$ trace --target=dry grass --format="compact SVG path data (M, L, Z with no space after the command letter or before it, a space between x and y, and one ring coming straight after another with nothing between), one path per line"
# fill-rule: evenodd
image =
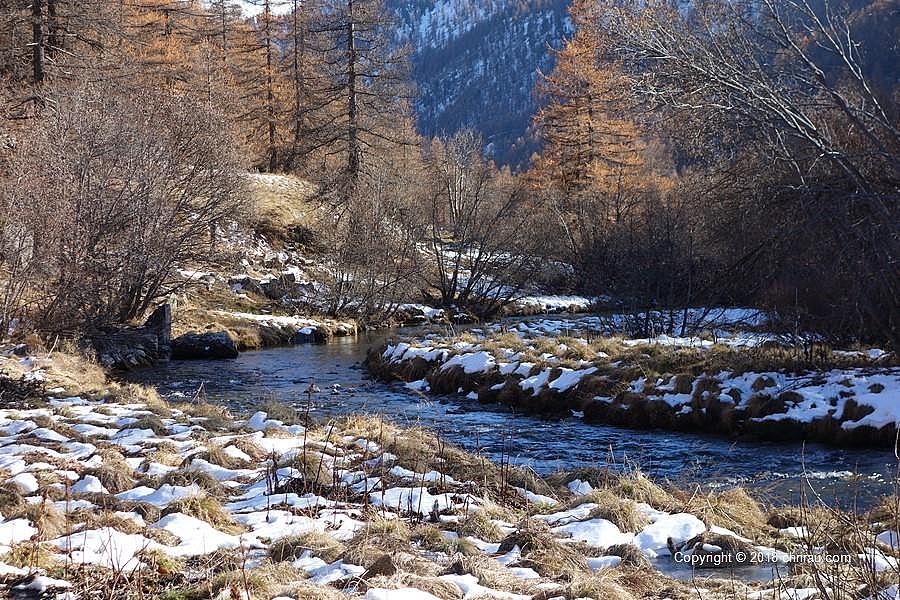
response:
M116 514L112 511L93 508L90 509L80 508L69 513L69 520L72 525L80 525L85 529L95 529L111 527L128 534L135 534L143 532L144 528L134 521Z
M11 510L18 510L26 505L26 501L16 487L9 483L2 483L0 486L0 505L4 514Z
M208 495L194 495L171 503L162 511L163 516L175 513L182 513L206 522L215 528L226 533L237 534L241 533L245 530L236 523L228 512L224 509L219 501Z
M617 495L639 502L644 502L659 510L671 510L677 505L674 497L639 471L635 471L630 474L621 476L611 489Z
M142 415L134 422L127 425L126 427L130 429L135 429L152 430L157 436L163 436L167 434L167 427L162 422L159 416L153 413L151 413Z
M3 508L3 514L7 520L26 518L38 529L38 537L39 541L54 539L66 533L67 525L65 516L50 503L43 501L39 503L19 505L14 509L1 504Z
M649 520L643 513L638 510L635 502L618 496L610 490L606 489L593 490L590 494L574 499L569 506L573 508L578 505L588 502L599 505L590 512L590 518L602 518L614 523L622 532L638 532L649 524Z
M273 542L269 549L269 558L274 562L292 561L298 558L306 551L328 563L338 560L346 551L345 546L326 533L312 532L301 535L283 538Z
M412 531L411 539L421 547L432 552L440 552L449 555L461 554L464 555L475 555L480 553L477 547L471 542L463 538L456 538L447 536L442 530L435 526L430 524L421 524Z
M256 227L266 233L273 233L284 236L290 228L300 225L312 227L317 223L315 207L310 203L317 191L313 183L288 175L268 175L266 176L250 176L250 189L252 204L252 218Z
M233 429L235 418L228 411L225 407L204 402L180 403L174 407L191 417L203 419L203 424L206 429L210 431L229 431Z
M87 442L85 436L75 430L69 425L44 415L33 415L30 419L40 427L56 432L74 441L81 442Z
M204 584L198 585L196 589L200 594L211 591L211 596L200 595L196 597L203 598L208 597L215 598L224 592L228 594L224 598L244 599L248 593L250 600L269 600L284 586L297 579L296 570L284 563L267 563L251 569L237 569L220 573L212 577Z
M92 475L98 478L104 487L112 494L116 494L132 488L135 484L134 471L119 451L106 448L98 450L98 454L104 460L100 466L92 469L85 470L85 474Z
M456 584L436 577L424 577L408 573L397 573L391 576L376 576L367 580L367 586L373 588L393 589L408 588L413 588L432 595L443 600L459 600L463 599L463 593Z
M472 556L455 556L450 566L446 569L446 573L459 575L468 574L475 576L481 585L501 592L522 593L527 593L532 589L533 583L515 576L494 560L480 553Z
M622 560L621 566L632 568L650 568L650 564L648 560L644 555L641 550L632 544L617 544L606 548L604 555L609 556L619 556Z
M182 468L166 474L162 479L160 483L178 486L190 486L195 484L210 495L217 498L223 498L227 496L227 490L213 476L206 472L198 469L186 468Z
M300 472L304 483L313 486L331 486L334 482L334 474L331 467L332 463L332 459L328 456L312 450L308 450L299 454L290 461L290 466Z
M146 455L146 456L141 464L141 469L146 470L151 463L156 463L171 467L180 467L184 461L184 459L179 453L163 449L162 449L161 445L158 449Z
M582 574L574 578L574 580L565 587L565 598L588 598L600 600L632 600L637 598L616 582L613 578L603 575L586 575Z
M561 337L557 339L558 344L563 344L567 347L562 353L562 358L576 361L581 360L589 361L597 358L597 351L583 340L570 337Z
M368 567L384 553L396 553L409 550L412 537L412 532L408 524L402 519L375 516L366 523L364 527L348 542L345 557L348 562Z
M520 335L512 332L508 332L497 335L488 337L480 344L483 349L491 353L496 357L504 357L504 351L507 350L515 352L523 352L529 349L529 347Z
M764 537L771 537L772 531L768 524L766 515L759 503L754 500L743 488L737 487L718 493L701 494L697 493L689 495L682 493L678 494L683 503L680 510L697 516L709 526L715 525L727 528L745 537L758 540Z
M269 398L257 406L257 410L266 412L268 418L278 420L287 425L306 425L303 415L294 408L273 398Z
M318 586L308 583L292 583L286 590L288 596L297 600L347 600L347 595L333 587L329 586Z
M237 469L246 466L246 461L233 457L224 451L226 445L218 444L209 444L206 451L190 456L182 462L186 467L193 459L203 459L210 463L218 465L228 469Z
M482 511L472 511L456 524L456 531L460 537L464 537L471 536L484 541L493 542L499 542L503 540L505 536L498 525L492 521Z
M7 553L3 555L3 563L14 567L34 569L38 568L48 570L57 564L56 555L47 548L40 544L32 541L28 541L15 544L10 547Z
M263 459L267 456L267 452L253 441L251 437L241 436L230 441L226 446L231 445L242 451L251 457L255 461L259 461Z
M517 531L506 538L501 542L499 552L504 553L510 551L515 546L519 547L526 560L522 563L531 567L546 578L568 580L575 577L577 573L588 571L587 565L583 557L576 552L570 545L563 544L553 536L548 525L544 522L533 519L528 519L519 524Z
M158 417L165 418L171 418L171 409L166 400L162 398L155 387L129 383L119 383L112 389L112 400L126 404L141 404L145 405L146 409Z

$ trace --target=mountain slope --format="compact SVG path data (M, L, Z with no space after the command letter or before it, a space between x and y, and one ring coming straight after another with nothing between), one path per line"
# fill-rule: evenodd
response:
M538 69L548 71L553 65L547 48L559 44L566 31L566 0L388 0L388 6L399 18L398 42L410 42L413 48L413 70L419 93L417 104L420 131L428 136L446 133L469 127L480 131L496 159L504 164L523 165L534 147L525 134L536 106L534 88Z

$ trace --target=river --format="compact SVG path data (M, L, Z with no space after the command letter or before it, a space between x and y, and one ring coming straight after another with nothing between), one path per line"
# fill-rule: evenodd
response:
M894 492L897 462L892 453L883 450L834 448L820 445L738 442L713 436L660 431L640 431L584 424L580 419L549 420L513 414L500 406L486 406L458 397L434 397L409 390L400 384L390 385L370 380L361 364L369 347L383 343L392 333L381 332L352 338L335 338L331 343L290 346L243 353L233 361L175 361L128 373L127 380L154 385L169 400L190 400L202 383L206 399L239 410L250 410L261 401L272 398L305 409L307 389L312 382L321 390L312 396L312 414L319 418L358 412L380 414L401 425L421 425L432 429L446 440L496 460L505 450L513 463L529 466L540 473L579 467L637 465L647 474L684 486L714 487L744 485L772 504L798 503L800 491L810 486L831 505L867 507L877 495Z

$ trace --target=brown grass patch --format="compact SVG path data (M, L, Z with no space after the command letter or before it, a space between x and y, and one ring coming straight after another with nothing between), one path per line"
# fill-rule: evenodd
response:
M621 476L611 489L615 493L623 497L639 502L646 503L659 510L670 510L677 504L674 497L639 471L635 471L630 474Z
M85 470L84 474L96 476L105 488L112 494L116 494L132 488L135 484L134 471L120 452L110 449L102 449L97 452L104 460L99 467Z
M38 541L44 541L61 537L66 531L67 525L65 516L50 503L44 501L34 504L26 503L11 510L3 504L3 514L7 520L26 518L38 529Z
M215 528L226 533L237 534L241 533L245 530L233 520L231 516L216 499L208 495L195 495L172 502L162 512L163 516L175 513L182 513L206 522Z
M226 488L211 475L204 471L198 469L186 468L182 468L166 474L161 480L161 483L177 486L190 486L195 484L212 496L219 498L223 498L227 496L228 492Z
M316 532L311 532L302 535L282 538L272 543L269 549L269 558L274 562L292 561L300 557L304 552L308 551L314 556L320 558L327 563L331 563L339 559L346 551L345 546L326 533Z
M650 523L649 519L637 509L636 503L631 500L621 498L608 489L599 489L572 501L569 506L573 508L576 506L588 502L599 504L590 512L590 517L606 519L616 525L622 532L638 532Z
M718 493L685 495L678 493L683 501L682 510L696 516L702 520L709 526L716 525L727 528L745 537L757 539L763 536L771 535L771 530L767 523L766 515L759 503L755 500L742 488L737 487Z
M347 544L347 551L345 557L348 562L368 567L384 553L396 553L409 550L412 536L412 532L408 524L403 520L397 518L393 519L377 516L368 521L365 525Z
M498 525L492 521L481 511L470 511L468 515L464 516L455 526L456 532L461 537L471 536L484 541L491 542L499 542L503 540L505 536Z
M503 553L508 552L515 546L519 547L525 559L522 563L533 568L540 574L551 579L561 579L570 580L579 572L586 572L588 568L584 558L580 555L570 546L562 543L554 537L548 525L540 520L528 519L519 524L518 530L503 540L500 545L499 552Z

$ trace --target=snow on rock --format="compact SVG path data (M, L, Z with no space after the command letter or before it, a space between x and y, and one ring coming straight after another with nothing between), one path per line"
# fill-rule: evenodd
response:
M10 546L19 542L27 540L38 533L38 529L32 526L28 519L13 519L15 520L5 521L0 520L0 546Z
M101 482L97 477L90 475L86 475L71 487L72 493L100 493L107 494L108 490L103 486Z
M26 575L30 572L26 569L16 567L0 562L0 578L13 577L21 577Z
M67 581L56 579L41 575L37 575L24 582L16 585L12 588L14 592L29 592L40 596L52 590L58 590L71 588L71 584Z
M599 557L591 557L587 558L587 565L593 570L599 570L618 567L622 562L622 558L618 556L603 556Z
M476 598L493 598L507 600L530 600L533 596L516 594L496 590L482 586L474 575L469 574L461 575L448 574L440 576L440 579L453 583L464 593L463 600L468 600Z
M171 503L191 496L200 495L204 492L196 483L189 486L177 486L169 484L165 484L157 489L146 486L139 486L121 493L115 495L117 499L124 500L146 502L162 509Z
M494 356L484 350L478 352L459 354L451 358L440 367L442 371L448 370L455 366L460 366L466 374L470 374L487 372L496 367L496 362Z
M584 377L597 371L596 366L584 369L576 370L565 368L561 368L561 374L549 384L549 388L559 392L564 392L577 385Z
M876 540L878 542L886 545L895 550L900 548L900 533L895 530L887 530L877 535Z
M429 593L413 588L383 589L385 588L371 588L366 593L363 600L439 600L441 599Z
M18 490L22 495L29 495L38 491L39 487L37 480L31 473L19 473L8 480L8 482Z
M655 522L647 526L634 537L633 542L647 557L670 556L667 541L670 537L675 544L687 540L706 531L706 526L701 520L694 516L686 513L679 513L670 515L659 516Z
M220 549L230 549L239 547L241 543L239 537L224 533L212 527L209 523L181 513L173 513L164 517L152 526L152 528L165 530L179 538L182 542L176 547L162 547L166 553L173 556L184 557L204 555Z
M533 295L520 298L514 303L522 307L531 309L537 312L554 313L566 311L575 312L583 312L589 310L591 306L595 303L595 299L582 296L572 295Z
M540 504L555 505L559 503L555 498L535 493L523 488L515 487L514 489L529 502L535 504Z
M155 550L164 548L160 544L139 534L126 534L110 527L96 529L90 529L51 541L61 551L68 553L73 564L92 564L126 572L131 572L144 566L137 556L144 550Z
M578 496L586 495L592 492L594 488L588 482L578 479L576 479L569 483L568 486L569 490L574 494Z
M601 518L597 518L586 521L577 521L551 529L554 534L568 536L574 541L581 541L598 548L606 548L614 545L631 543L634 538L634 534L622 533L616 525L609 521Z
M429 493L427 489L418 487L407 487L403 488L390 488L382 492L370 493L369 498L373 505L396 509L405 514L414 514L427 515L433 512L442 512L451 508L456 504L463 504L467 498L471 502L475 500L471 496L459 497L458 502L454 502L454 495L447 493L433 495Z
M293 566L298 569L305 571L311 581L319 585L327 585L351 577L359 576L365 572L365 568L361 566L344 563L341 559L329 564L319 558L314 556L309 551L305 551L302 555L293 562Z

